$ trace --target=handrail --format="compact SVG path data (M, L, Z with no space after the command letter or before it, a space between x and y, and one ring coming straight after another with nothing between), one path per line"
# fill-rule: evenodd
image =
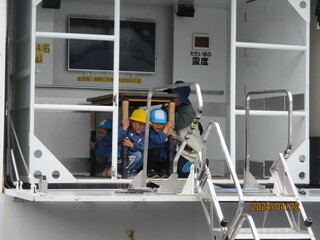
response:
M249 224L249 226L251 230L253 237L256 240L260 240L257 229L253 220L252 216L248 214L243 214L240 219L237 223L233 232L230 236L229 240L234 240L237 235L238 232L242 226L245 220L247 220Z
M310 239L314 240L316 239L314 235L313 231L311 227L312 223L312 219L308 217L306 212L303 206L301 199L294 182L289 170L288 165L284 156L283 153L278 153L278 159L273 164L270 170L272 176L274 180L274 192L283 196L288 195L293 193L297 203L299 204L299 210L302 217L304 221L304 224L310 236ZM291 213L290 211L286 211L287 218L292 228L299 228L301 224L297 224L299 220L297 221Z
M215 128L218 135L220 141L220 145L224 154L227 164L228 167L238 195L238 202L239 200L237 211L228 227L227 233L228 235L232 234L236 225L236 224L239 220L243 212L244 206L244 198L240 183L238 178L229 152L225 141L220 127L219 123L218 123L214 121L210 121L203 135L202 157L201 170L199 174L199 178L200 180L205 173L206 169L206 163L205 165L206 157L206 143L210 133L213 127ZM223 219L219 219L220 221Z
M174 160L173 161L173 172L175 173L177 172L177 168L178 160L182 152L182 151L186 145L186 140L189 139L190 135L191 135L193 130L198 122L201 116L203 108L203 101L199 84L190 82L191 83L186 83L170 85L165 86L161 87L151 88L148 93L146 114L147 114L145 133L144 151L143 170L144 175L143 178L143 183L146 184L147 174L147 165L148 151L149 137L150 117L151 101L153 93L170 89L174 89L180 87L191 86L195 86L198 102L198 109L196 115L192 124L191 124L189 129L185 137L183 142L182 142L178 151L175 156Z
M8 115L8 116L11 127L12 133L13 131L14 139L16 142L19 153L25 169L27 174L28 174L28 176L30 175L30 171L28 166L27 164L21 148L20 142L17 135L14 124L13 123L10 112Z
M13 167L15 174L17 182L17 186L19 186L20 181L20 177L16 162L14 154L14 150L12 147L10 151L11 155L11 158L13 166Z
M284 153L286 157L287 158L290 153L292 146L292 123L293 103L293 99L292 94L290 91L283 89L279 89L277 90L271 90L255 91L251 91L246 94L245 103L245 151L244 172L244 187L245 189L248 185L247 179L247 175L249 172L249 122L250 102L251 98L252 95L273 94L285 93L287 97L289 105L288 108L288 142L285 150Z

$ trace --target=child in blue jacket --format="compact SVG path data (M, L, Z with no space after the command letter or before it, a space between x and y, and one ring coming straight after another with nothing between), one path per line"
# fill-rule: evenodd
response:
M127 177L135 177L142 165L143 161L144 141L145 135L146 115L146 111L143 109L136 109L132 114L129 119L124 120L120 126L118 135L120 146L119 144L120 159L122 159L122 151L123 147L128 147L128 158L129 162L126 168L128 172L127 173ZM122 168L121 163L118 167L120 171Z
M90 142L90 146L93 150L96 158L96 160L106 162L106 167L102 173L103 177L110 177L111 175L111 163L112 143L112 120L102 120L98 126L97 124L98 141L96 142Z
M155 177L159 175L160 171L164 171L168 166L168 162L166 150L167 150L168 136L170 135L174 135L174 131L172 129L174 125L172 121L167 123L167 114L164 110L160 109L155 109L151 111L150 116L151 126L149 134L148 167L148 177Z

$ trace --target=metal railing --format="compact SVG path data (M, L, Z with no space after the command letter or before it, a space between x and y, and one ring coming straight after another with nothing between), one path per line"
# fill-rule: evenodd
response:
M210 180L207 184L212 185L211 177L210 172L206 164L206 144L209 136L212 129L215 128L218 135L220 141L220 145L222 150L234 184L237 191L238 199L238 206L235 214L233 218L228 225L228 228L226 234L229 236L233 236L235 231L240 227L236 227L243 224L240 220L243 215L244 203L244 198L240 183L238 178L229 152L224 138L220 126L218 122L210 121L203 135L202 159L198 159L201 161L201 165L197 164L200 168L199 173L197 179L200 183L208 180ZM214 201L215 206L215 210L220 222L220 227L224 227L221 224L223 218L222 211L220 214L220 205L218 201ZM214 189L213 187L210 188L212 195L214 190ZM254 224L253 223L252 229L256 232ZM213 198L214 198L215 192Z
M192 133L192 132L197 124L201 116L203 108L203 101L199 84L195 83L184 83L180 84L168 85L167 86L152 88L149 91L147 101L147 105L146 114L147 114L145 134L144 150L143 171L143 177L142 181L144 186L146 185L147 174L148 154L149 134L150 122L151 102L152 96L154 92L159 92L164 91L170 89L174 89L179 87L194 86L196 91L198 102L198 107L195 118L194 118L193 122L190 126L188 131L185 137L184 136L184 140L180 145L180 147L173 160L173 174L177 174L177 170L178 160L181 154L187 143L187 141Z
M260 238L258 234L258 232L253 219L251 215L247 214L243 214L235 226L235 228L229 238L230 240L234 240L236 237L240 229L245 221L247 220L250 229L254 239L256 240L260 240Z
M293 104L293 100L292 93L289 91L284 89L280 89L279 90L275 90L253 91L249 92L246 94L245 103L245 151L244 172L244 187L245 189L248 185L248 175L250 171L249 154L249 146L250 148L249 139L249 124L250 104L251 96L254 95L275 94L286 94L286 95L288 102L288 110L287 108L288 116L288 142L286 148L284 152L286 159L289 155L292 147L292 124Z

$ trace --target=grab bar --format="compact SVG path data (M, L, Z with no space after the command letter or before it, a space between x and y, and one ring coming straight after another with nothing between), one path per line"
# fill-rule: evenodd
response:
M220 145L226 160L227 164L238 195L238 202L239 200L238 207L236 213L230 223L228 227L228 232L227 230L228 235L232 234L233 231L243 212L244 206L244 198L240 183L238 178L229 152L225 141L220 127L219 123L218 123L214 121L210 121L203 135L202 157L201 170L199 174L198 180L200 180L205 173L206 169L206 163L205 165L206 157L206 143L210 133L214 127L218 135L220 141ZM219 219L220 221L223 219ZM219 217L222 218L222 216Z
M245 189L248 185L247 179L249 171L250 164L249 161L249 121L250 103L251 97L252 95L273 94L277 94L282 93L286 94L288 101L289 104L287 112L288 112L288 141L284 154L286 158L288 157L292 148L292 123L293 103L293 99L292 94L290 91L283 89L279 89L277 90L273 90L253 91L249 92L246 94L245 103L245 151L244 172L244 187Z
M199 84L195 83L181 83L183 84L178 84L170 85L162 87L151 88L149 91L147 101L147 106L146 113L147 115L145 133L144 151L143 172L144 174L143 179L143 183L146 184L147 174L147 167L148 149L149 137L150 117L151 101L153 93L170 89L174 89L180 87L191 86L195 86L198 102L198 108L195 119L194 120L184 138L184 140L181 144L179 149L174 158L173 163L173 170L172 168L173 173L177 173L177 170L178 160L181 154L187 143L186 141L187 141L192 133L192 132L199 120L201 116L203 108L203 101Z

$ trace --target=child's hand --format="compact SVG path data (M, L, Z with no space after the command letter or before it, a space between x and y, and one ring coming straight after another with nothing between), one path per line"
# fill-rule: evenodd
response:
M92 149L94 149L96 145L96 142L91 142L90 140L89 147Z
M122 122L123 130L125 130L125 131L129 128L130 124L130 120L127 118L128 119L124 119Z
M164 103L161 108L164 110L167 110L169 106L169 103Z
M167 127L171 129L174 128L174 121L170 121L166 124L167 126Z
M172 139L176 139L176 132L172 129L170 129L170 131L168 135L170 135L174 138Z
M163 130L164 133L168 135L170 135L170 133L172 130L174 126L174 122L173 121L169 121L165 126Z
M134 144L127 138L122 141L122 145L126 147L133 148L134 146Z

